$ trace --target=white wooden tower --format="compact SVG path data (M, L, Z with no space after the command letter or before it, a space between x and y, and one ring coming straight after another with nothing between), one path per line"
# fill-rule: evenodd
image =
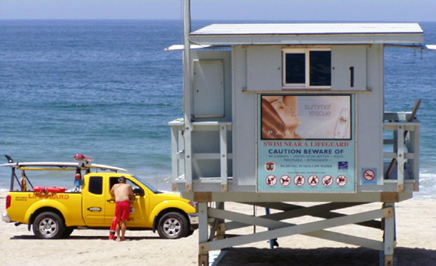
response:
M190 28L190 3L185 0L184 75L184 118L170 122L172 133L172 155L173 189L181 192L183 196L199 203L199 265L207 265L209 251L297 234L302 234L382 251L385 265L393 265L395 242L395 203L412 198L419 185L419 148L420 124L414 111L391 113L384 110L384 47L388 45L415 45L423 42L423 29L415 23L245 24L214 24L192 32ZM347 225L354 224L382 230L380 241L332 232L329 228ZM270 215L248 215L225 210L226 202L242 203L273 209ZM375 202L380 202L380 208L347 216L334 210ZM267 229L256 233L228 238L227 233L235 229L253 225ZM296 225L285 220L304 215L320 217L324 220ZM319 203L305 208L300 203ZM412 107L417 99L411 99Z

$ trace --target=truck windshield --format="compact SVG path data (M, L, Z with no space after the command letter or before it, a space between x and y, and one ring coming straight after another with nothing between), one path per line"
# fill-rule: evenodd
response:
M152 192L156 194L161 193L163 193L157 189L142 178L137 176L133 176L144 185L148 187Z

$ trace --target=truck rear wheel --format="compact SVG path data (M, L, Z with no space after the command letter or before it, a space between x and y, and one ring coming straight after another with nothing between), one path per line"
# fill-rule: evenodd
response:
M187 236L189 228L188 227L188 222L186 218L181 214L177 212L169 212L161 217L159 221L158 228L159 237L169 239L174 239L183 237Z
M61 238L64 232L65 226L63 221L60 216L55 213L51 212L44 212L39 214L34 221L33 226L33 230L34 234L37 238L44 239L57 239Z

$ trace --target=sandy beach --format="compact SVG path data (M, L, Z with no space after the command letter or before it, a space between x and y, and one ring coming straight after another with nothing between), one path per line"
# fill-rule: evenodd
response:
M198 247L198 232L189 237L177 240L167 240L159 239L157 233L138 231L128 231L126 235L129 240L124 242L107 241L108 230L75 230L70 238L57 240L43 240L35 239L32 232L27 230L27 225L16 226L12 223L0 222L0 265L5 266L71 265L92 266L100 265L104 266L119 265L197 265ZM379 251L377 251L299 235L277 239L281 247L271 250L267 242L260 242L230 249L217 265L330 265L379 265ZM409 200L397 204L397 242L396 257L398 265L436 265L436 201L426 200ZM380 230L369 230L356 226L347 226L336 229L342 232L364 235L376 239L380 237ZM245 205L234 204L231 206L243 212L251 212ZM2 192L0 198L0 205L4 211L6 193ZM231 233L248 233L253 230L251 226L240 231Z

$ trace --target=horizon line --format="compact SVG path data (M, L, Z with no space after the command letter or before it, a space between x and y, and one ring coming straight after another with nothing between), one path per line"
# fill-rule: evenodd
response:
M404 20L339 20L316 20L318 19L310 20L302 20L304 19L296 20L287 20L279 19L281 20L266 19L262 20L244 19L193 19L190 21L224 21L247 22L252 22L256 21L263 22L362 22L366 23L377 22L436 22L436 19L432 20L410 20L412 19ZM184 19L162 18L153 18L155 19L147 18L94 18L0 18L0 21L4 21L9 20L9 21L16 20L44 20L48 21L52 20L66 20L73 21L84 20L82 21L91 20L96 20L103 21L107 20L122 21L181 21Z

